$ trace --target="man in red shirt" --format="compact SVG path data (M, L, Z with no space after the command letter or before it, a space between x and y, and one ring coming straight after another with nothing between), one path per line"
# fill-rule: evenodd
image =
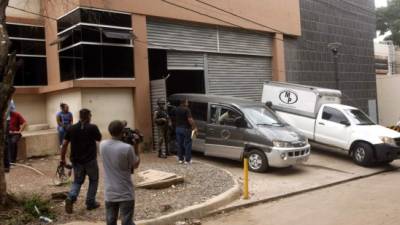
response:
M9 155L11 163L15 163L17 158L18 152L18 143L22 135L21 134L24 129L26 125L26 121L25 120L21 115L21 114L15 111L15 109L11 109L10 113L10 117L8 129L8 145Z

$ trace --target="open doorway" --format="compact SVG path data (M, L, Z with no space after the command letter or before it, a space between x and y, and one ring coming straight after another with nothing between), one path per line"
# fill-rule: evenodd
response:
M169 76L166 82L167 92L167 96L178 93L205 93L205 88L204 71L202 70L168 70Z
M150 81L161 80L168 77L165 84L165 94L168 96L172 94L181 93L206 93L205 85L204 70L200 69L196 69L192 70L185 68L185 62L182 62L182 69L180 69L179 63L174 62L174 69L168 69L167 50L157 49L148 49ZM156 88L161 88L161 86L157 84Z

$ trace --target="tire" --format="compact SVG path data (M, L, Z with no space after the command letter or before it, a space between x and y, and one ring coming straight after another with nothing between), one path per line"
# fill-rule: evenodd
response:
M374 149L368 144L367 143L359 142L354 145L352 149L352 158L355 163L362 166L371 166L373 163L374 162L373 157L373 153Z
M250 171L257 172L265 172L268 168L268 160L264 152L263 152L259 150L251 150L249 153L248 163L249 169Z

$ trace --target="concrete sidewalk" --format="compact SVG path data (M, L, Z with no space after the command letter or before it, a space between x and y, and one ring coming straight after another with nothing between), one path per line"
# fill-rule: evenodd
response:
M359 166L353 163L350 157L337 153L329 152L322 150L314 149L310 158L304 165L287 168L272 168L266 173L256 173L250 172L249 177L249 182L250 200L245 200L241 199L219 209L218 211L227 211L235 208L272 200L302 192L332 185L338 183L356 179L399 168L400 168L400 160L396 161L386 166L380 166L369 168ZM195 159L219 166L231 172L237 179L242 180L243 174L242 163L228 160L198 156Z

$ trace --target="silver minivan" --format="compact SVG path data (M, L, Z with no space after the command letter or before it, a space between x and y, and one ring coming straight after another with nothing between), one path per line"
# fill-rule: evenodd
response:
M220 157L241 161L246 153L249 159L249 169L253 171L260 172L266 171L270 167L287 167L307 161L310 154L310 146L307 139L276 115L271 109L260 103L253 101L230 97L223 97L214 95L196 94L174 94L169 97L168 100L172 106L178 106L181 100L188 100L192 115L198 127L198 135L193 141L193 150L201 152L207 156Z

